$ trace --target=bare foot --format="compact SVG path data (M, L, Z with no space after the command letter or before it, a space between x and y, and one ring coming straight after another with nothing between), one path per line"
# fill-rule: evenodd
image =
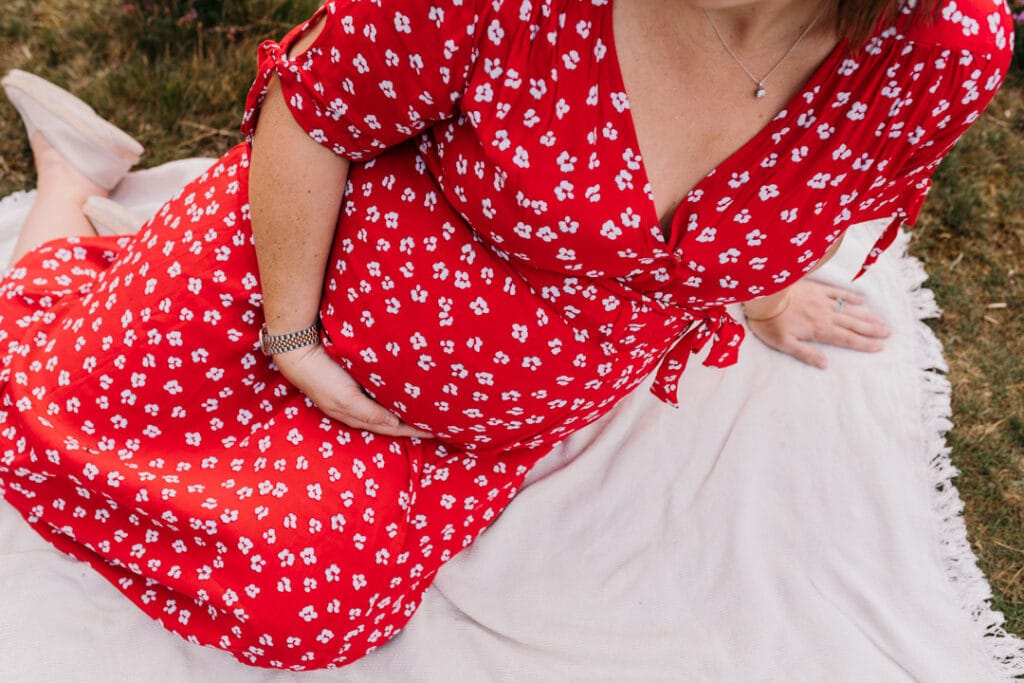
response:
M109 191L91 181L63 158L40 131L36 131L30 138L30 145L32 149L37 173L37 187L41 192L54 188L80 207L88 197L98 195L104 197L109 196Z

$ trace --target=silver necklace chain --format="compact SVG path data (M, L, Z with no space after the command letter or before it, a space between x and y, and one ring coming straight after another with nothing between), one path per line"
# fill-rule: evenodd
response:
M754 94L759 99L763 98L768 94L764 84L780 67L793 51L808 34L823 14L824 10L820 11L795 41L770 70L763 76L759 78L753 74L736 54L726 41L708 10L704 9L704 13L720 42L734 61L754 83L757 87Z

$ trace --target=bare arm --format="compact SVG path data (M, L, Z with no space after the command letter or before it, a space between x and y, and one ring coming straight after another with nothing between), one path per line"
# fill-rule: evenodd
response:
M249 195L253 233L263 295L266 322L270 334L282 334L306 328L317 319L326 270L350 164L310 138L293 119L285 103L279 83L275 77L266 96L256 128L252 146ZM320 344L276 355L274 359L284 376L315 403L327 415L353 427L399 436L430 436L408 426L363 393L361 388L326 352ZM306 50L320 32L316 28L294 45L294 53Z
M271 334L282 334L308 327L317 319L324 277L349 168L349 162L312 140L292 117L285 104L279 81L274 77L265 99L253 139L249 193L254 237L263 293L266 322ZM295 51L303 51L315 38L316 30L295 45Z

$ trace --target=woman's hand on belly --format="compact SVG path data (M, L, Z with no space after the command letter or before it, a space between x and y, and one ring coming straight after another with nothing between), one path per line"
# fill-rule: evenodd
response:
M749 328L759 339L773 349L793 356L804 363L823 369L827 367L826 355L811 342L816 342L866 352L879 352L883 347L881 340L889 336L890 332L883 320L863 307L863 297L852 291L805 279L795 283L784 291L778 301L770 307L774 310L761 312L752 305L745 306Z
M354 428L390 436L431 438L430 434L401 423L398 417L365 395L361 387L345 370L329 357L322 345L315 345L275 355L274 360L283 375L329 417Z

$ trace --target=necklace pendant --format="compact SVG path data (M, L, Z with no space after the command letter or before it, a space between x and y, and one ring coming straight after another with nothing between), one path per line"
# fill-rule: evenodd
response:
M767 92L763 85L759 83L757 88L755 92L755 96L759 99L766 97Z

